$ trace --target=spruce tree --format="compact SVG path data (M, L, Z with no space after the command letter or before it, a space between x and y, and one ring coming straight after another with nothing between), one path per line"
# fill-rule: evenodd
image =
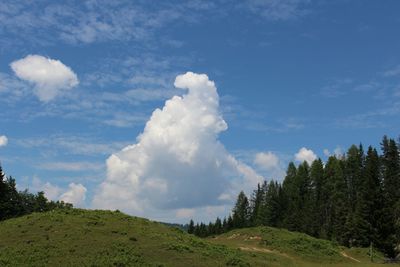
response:
M189 234L193 234L195 229L194 222L191 218L188 228L188 232Z
M311 215L312 221L311 230L312 228L311 234L316 237L320 237L321 233L321 227L323 224L326 215L324 211L324 203L326 200L326 195L327 193L325 189L324 168L321 158L313 162L311 166L310 172L311 186Z
M250 217L250 213L249 202L247 197L243 191L241 191L238 196L235 206L232 212L233 214L233 224L235 228L241 228L249 226Z
M396 218L396 206L400 198L400 163L398 146L395 141L384 136L383 140L381 144L383 153L382 158L383 191L384 207L382 212L380 230L380 245L389 257L394 257L396 252L395 249L399 242L400 237L396 234L400 231L396 229L398 218Z
M290 162L283 182L283 193L284 203L286 204L283 211L284 215L283 226L284 227L290 230L291 229L295 229L295 216L294 212L296 208L295 204L296 200L295 198L296 194L296 188L295 181L297 172L297 168L293 162Z

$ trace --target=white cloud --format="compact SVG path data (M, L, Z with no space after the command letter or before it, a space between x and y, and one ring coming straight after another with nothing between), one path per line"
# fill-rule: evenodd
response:
M0 138L0 147L5 146L8 144L8 140L7 136L3 135L1 135Z
M31 182L27 187L34 192L43 191L48 199L55 201L60 200L65 201L63 202L71 203L75 206L80 207L84 207L87 189L81 184L70 183L68 189L53 184L49 182L44 183L38 176L34 176ZM21 189L23 188L18 188Z
M305 161L309 164L310 164L315 160L317 159L317 155L311 150L304 147L302 147L295 155L295 160L299 162L303 162Z
M103 168L103 164L101 164L90 162L50 162L46 163L39 164L39 168L47 170L56 170L71 171L75 171L96 170L100 170Z
M247 0L246 3L248 8L254 13L259 14L265 18L269 20L275 21L279 21L292 19L300 17L310 12L306 8L305 10L305 5L311 1L309 0Z
M324 155L328 157L331 156L335 156L339 158L342 157L344 152L343 151L342 147L338 146L333 150L333 153L328 150L329 149L324 149L323 151Z
M400 75L400 65L398 65L393 68L388 70L383 73L383 76L388 77L396 76Z
M86 197L86 193L87 189L81 184L70 183L68 191L67 191L60 196L60 200L61 200L68 203L72 203L74 206L81 207L85 204L84 203Z
M27 81L35 86L34 89L34 93L42 102L47 102L53 99L63 91L68 90L76 86L79 82L77 76L68 66L64 65L61 61L48 58L38 55L29 55L22 59L14 61L10 65L16 76L23 80Z
M278 156L273 153L269 151L270 152L261 152L256 154L254 159L254 163L262 169L267 170L271 170L275 169L279 167L279 160Z
M188 91L182 96L175 96L166 101L163 109L156 109L146 124L144 131L137 138L137 143L126 147L119 152L110 156L107 161L107 178L99 187L93 199L93 206L97 208L120 209L136 214L154 218L166 210L175 211L183 210L178 213L183 216L185 209L219 206L229 202L234 198L240 189L249 190L263 179L253 169L237 160L225 150L224 146L218 141L218 134L227 129L227 124L220 115L219 106L219 98L214 82L209 80L207 75L189 72L176 77L174 86Z

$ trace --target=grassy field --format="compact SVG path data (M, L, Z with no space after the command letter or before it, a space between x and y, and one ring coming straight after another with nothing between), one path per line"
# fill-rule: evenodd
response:
M383 266L379 264L370 264L366 249L349 250L341 248L327 241L315 239L302 234L267 227L236 230L215 238L201 239L188 234L178 229L170 227L144 219L128 216L119 212L72 209L33 214L0 222L0 266ZM343 256L343 251L347 257Z

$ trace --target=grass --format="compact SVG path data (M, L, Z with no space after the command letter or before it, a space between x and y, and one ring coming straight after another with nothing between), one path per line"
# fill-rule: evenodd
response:
M0 266L250 266L259 265L272 257L268 255L255 259L248 253L222 245L214 244L188 234L179 229L170 227L144 219L128 216L119 212L72 209L53 211L46 213L36 213L26 216L0 222Z
M326 240L317 239L302 233L292 232L287 230L268 227L256 227L254 228L237 229L213 238L209 238L209 241L215 244L222 244L232 248L238 248L242 250L258 254L269 254L278 256L278 261L274 262L271 266L329 266L336 267L359 266L373 267L382 266L388 266L383 264L383 255L375 250L374 255L374 262L370 261L369 248L345 248ZM395 267L400 265L391 265Z
M370 263L366 249L345 249L337 246L329 241L319 240L303 234L290 232L285 230L263 227L235 230L215 238L201 239L183 232L182 230L144 219L128 216L119 212L92 210L72 209L68 210L58 210L45 213L36 213L26 216L0 222L0 266L166 266L305 266L383 266L379 264ZM349 256L358 259L361 263L356 262L341 255L343 251Z

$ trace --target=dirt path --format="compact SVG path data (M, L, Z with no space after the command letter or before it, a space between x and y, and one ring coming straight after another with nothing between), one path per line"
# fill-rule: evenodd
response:
M359 260L352 257L348 255L344 252L341 252L341 254L342 256L350 259L357 262L362 262L360 261Z

